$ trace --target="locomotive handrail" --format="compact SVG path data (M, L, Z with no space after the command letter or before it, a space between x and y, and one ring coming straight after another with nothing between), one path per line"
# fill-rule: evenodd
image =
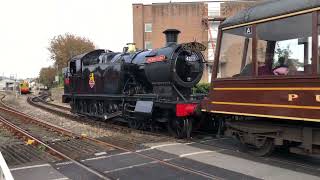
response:
M185 97L183 95L177 88L173 83L172 86L174 89L183 100L184 101L186 102L187 101Z

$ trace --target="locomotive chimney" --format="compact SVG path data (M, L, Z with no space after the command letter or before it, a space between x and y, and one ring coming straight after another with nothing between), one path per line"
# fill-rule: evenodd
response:
M179 30L175 29L168 29L162 32L165 34L166 38L166 46L169 46L173 44L177 44L178 35L180 32Z

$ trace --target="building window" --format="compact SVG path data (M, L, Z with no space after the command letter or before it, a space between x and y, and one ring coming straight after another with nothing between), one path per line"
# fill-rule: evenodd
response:
M145 32L152 32L152 23L145 23Z
M145 49L152 49L152 42L150 41L145 41Z

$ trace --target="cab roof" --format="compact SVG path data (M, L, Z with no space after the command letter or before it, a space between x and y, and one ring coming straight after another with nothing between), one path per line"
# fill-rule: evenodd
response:
M320 0L267 0L265 1L247 9L240 12L234 16L228 18L221 24L220 28L225 28L231 26L247 23L259 20L268 18L282 15L296 12L315 8L320 7Z

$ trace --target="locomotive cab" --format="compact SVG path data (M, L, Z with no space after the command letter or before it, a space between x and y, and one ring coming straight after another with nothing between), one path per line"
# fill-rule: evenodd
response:
M319 150L320 140L319 132L320 102L318 98L320 93L319 74L319 46L318 42L319 30L319 12L320 2L316 0L306 1L301 4L301 0L285 0L281 1L272 1L253 7L238 14L224 21L219 27L218 45L216 54L211 87L208 99L202 103L202 111L211 112L216 119L224 117L226 126L225 134L238 138L247 148L251 152L257 155L265 155L271 152L275 146L281 146L285 145L295 152L299 151L312 153Z
M62 96L62 102L65 103L69 103L71 100L71 96L75 91L75 86L77 79L76 77L79 76L82 70L81 69L82 64L81 59L81 57L84 55L80 55L75 57L74 57L70 60L69 65L69 66L63 69L64 83L64 93Z

